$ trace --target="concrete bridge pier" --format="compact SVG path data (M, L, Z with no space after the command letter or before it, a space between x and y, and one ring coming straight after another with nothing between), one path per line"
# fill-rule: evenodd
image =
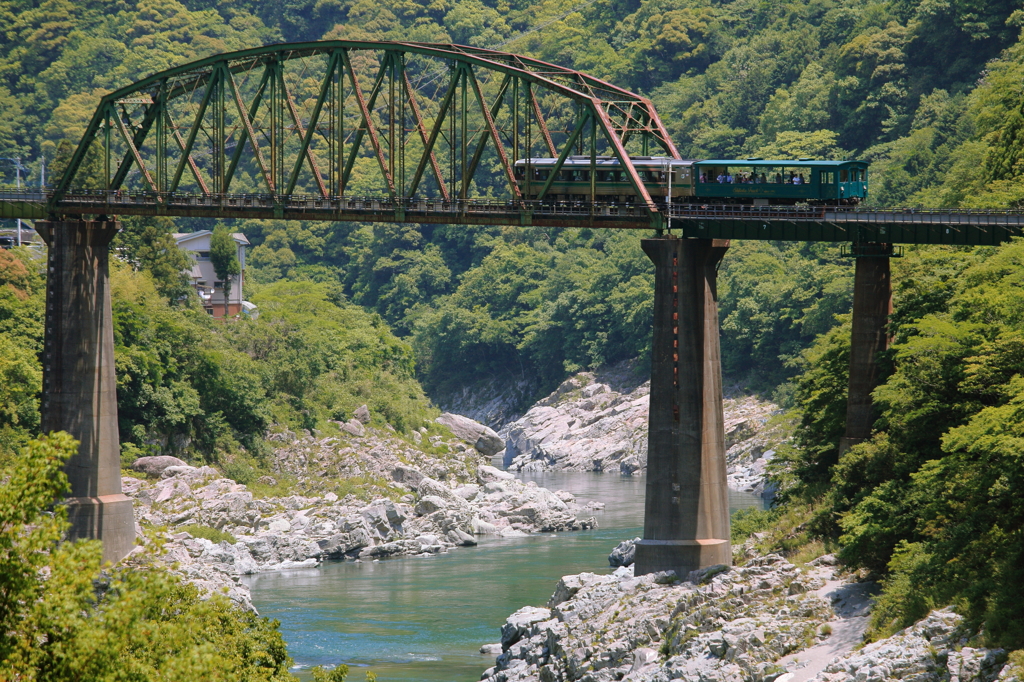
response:
M43 403L41 412L43 433L64 430L80 441L79 452L66 463L71 490L67 501L71 539L102 539L104 561L117 562L134 547L135 527L131 500L122 493L121 484L113 331L108 262L109 244L121 226L115 221L39 221L34 225L49 247L46 296Z
M655 265L655 288L648 456L644 534L636 548L635 569L637 575L672 569L683 579L690 571L718 564L731 564L730 526L725 453L717 295L717 268L729 245L729 240L667 238L643 239L642 248Z
M892 244L878 243L853 244L853 255L855 259L855 272L847 411L845 436L840 439L839 449L840 455L852 446L869 438L876 418L871 396L880 379L879 354L887 349L889 344L888 319L892 312L892 293L890 267L890 257L893 252Z

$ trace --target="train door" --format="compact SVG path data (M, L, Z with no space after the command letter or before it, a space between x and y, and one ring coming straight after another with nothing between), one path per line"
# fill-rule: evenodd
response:
M834 200L838 197L837 180L837 172L833 169L830 170L819 170L819 198L825 200Z

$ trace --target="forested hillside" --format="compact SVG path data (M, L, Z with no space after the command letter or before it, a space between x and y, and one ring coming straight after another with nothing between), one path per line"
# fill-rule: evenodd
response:
M162 0L117 3L7 0L0 5L0 151L29 160L32 181L38 183L41 159L55 160L61 141L76 142L100 95L152 72L207 55L277 41L364 38L457 42L517 51L583 70L651 96L684 156L852 156L872 161L871 201L881 204L1015 206L1019 195L1022 58L1018 35L1022 15L1011 2L777 2L684 0L511 2L482 0L357 2L312 0L219 2ZM339 283L346 298L378 314L417 349L419 376L434 395L477 380L531 380L541 393L573 370L641 355L647 344L649 270L633 236L570 230L263 222L232 225L252 240L250 281L267 284L282 278ZM724 353L728 372L767 392L795 370L789 360L831 324L831 315L849 306L849 269L832 248L749 245L735 248L724 265L723 308ZM178 231L210 226L199 220L178 220Z

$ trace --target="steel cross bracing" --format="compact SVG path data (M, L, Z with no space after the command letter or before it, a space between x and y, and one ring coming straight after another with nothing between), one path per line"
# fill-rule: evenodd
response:
M328 203L334 215L348 215L348 197L379 196L399 220L421 202L440 201L461 210L480 198L512 202L517 222L528 221L533 203L545 199L551 183L535 180L528 167L516 174L515 160L557 156L559 167L571 155L585 155L596 168L597 156L614 156L624 167L646 227L659 212L631 161L631 155L655 153L677 159L679 155L649 100L586 74L518 55L466 46L401 42L327 41L276 45L215 56L150 76L103 98L60 181L49 198L48 210L56 216L95 208L95 197L143 196L152 214L232 216L238 195L261 217L282 217L311 200Z

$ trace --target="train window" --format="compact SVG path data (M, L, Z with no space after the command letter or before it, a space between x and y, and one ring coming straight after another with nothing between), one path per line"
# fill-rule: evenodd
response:
M821 182L824 184L833 184L835 181L835 172L821 172Z
M840 181L843 182L847 182L848 180L848 172L846 169L842 169L841 171L840 169Z
M535 180L545 180L548 178L550 171L547 169L536 169L535 172Z
M570 170L562 170L559 175L559 179L565 181L571 181L573 178L573 172Z

